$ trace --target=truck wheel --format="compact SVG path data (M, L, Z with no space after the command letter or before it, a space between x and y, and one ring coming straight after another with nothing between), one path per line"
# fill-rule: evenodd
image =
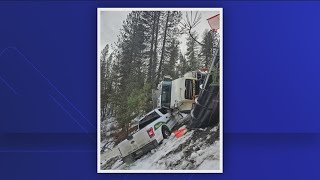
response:
M121 160L126 163L130 163L134 162L134 157L131 155L129 155L125 157Z
M163 126L162 129L163 138L166 139L170 137L171 133L171 131L167 128L169 127Z

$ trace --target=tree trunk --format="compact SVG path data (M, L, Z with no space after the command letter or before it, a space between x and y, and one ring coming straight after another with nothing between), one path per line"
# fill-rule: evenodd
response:
M162 47L161 55L159 65L157 76L156 83L157 85L159 82L162 69L162 67L164 56L165 48L166 40L168 25L169 17L170 13L171 12L167 11L167 17L165 27L164 33L164 37Z
M159 11L157 14L156 27L155 33L156 31L155 39L155 43L154 43L155 45L153 55L154 56L153 59L153 64L152 71L153 73L151 77L152 81L153 82L154 82L155 72L156 74L157 60L157 52L158 38L159 28L159 24L161 12ZM154 83L152 86L152 87L156 87L157 85L157 83Z
M152 71L153 67L152 69L153 65L153 53L154 37L155 37L154 34L156 22L156 15L155 13L157 12L153 12L153 18L152 33L151 31L152 35L151 42L150 53L150 57L148 71L149 71L148 74L148 78L147 82L149 82L151 84L153 80L152 77L152 73L155 73Z

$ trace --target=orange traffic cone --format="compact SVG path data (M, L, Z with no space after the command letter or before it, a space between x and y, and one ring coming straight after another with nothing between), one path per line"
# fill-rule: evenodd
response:
M176 138L179 138L183 136L187 131L187 129L185 128L181 128L177 130L174 132Z

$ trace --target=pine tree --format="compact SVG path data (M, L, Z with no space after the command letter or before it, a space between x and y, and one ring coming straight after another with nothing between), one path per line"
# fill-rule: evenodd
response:
M145 56L148 52L147 47L147 42L148 36L146 36L148 29L143 16L145 13L141 11L134 11L129 14L126 20L123 25L117 44L117 55L118 61L116 67L118 71L117 74L118 77L117 88L114 94L116 95L113 99L114 102L117 101L116 110L117 117L116 118L121 128L127 132L130 125L132 119L140 113L135 108L140 106L136 103L141 103L140 101L136 101L134 97L145 85L145 77L147 73L145 66Z
M170 19L170 11L167 11L166 15L166 19L164 29L163 39L162 46L161 55L159 65L157 76L156 83L157 84L159 83L160 77L162 74L163 69L162 68L163 63L165 54L165 48L167 35L167 31L169 26L168 24Z
M178 74L176 73L177 69L176 68L176 64L178 60L179 56L179 48L178 46L179 44L177 40L173 39L170 46L167 48L167 52L169 53L167 60L168 61L165 61L163 69L163 73L164 75L168 75L174 79L176 79Z
M153 11L144 11L142 15L143 19L143 22L146 27L146 29L150 29L150 31L146 31L146 32L145 36L148 41L149 39L149 43L147 43L147 45L149 49L150 50L146 52L146 54L148 61L146 62L147 66L147 76L146 80L150 85L153 81L153 67L155 62L154 61L154 51L156 34L155 32L158 25L157 22L157 12Z
M200 62L199 64L198 51L198 45L196 41L194 40L198 38L197 34L193 33L192 34L193 38L189 36L188 35L187 42L187 50L186 54L189 67L188 70L189 71L198 69Z
M157 11L155 15L156 15L156 21L155 38L154 44L153 59L153 63L151 69L153 73L152 74L151 78L152 80L151 85L152 87L156 87L157 86L157 82L154 81L156 77L156 70L158 63L158 46L159 32L159 28L161 28L161 24L158 22L160 22L160 18L164 13L160 11Z
M179 64L177 68L178 70L178 76L181 77L188 71L189 67L186 59L180 50L179 55Z
M117 110L120 105L118 99L118 98L120 95L120 78L121 80L120 71L120 65L119 60L120 55L119 52L115 51L113 54L113 58L111 71L110 74L111 74L108 80L109 81L111 81L112 85L112 90L110 94L110 98L108 99L108 103L110 103L111 114L112 116L116 116L117 114Z
M108 102L107 106L111 109L110 113L115 116L120 127L127 133L130 126L131 120L137 116L141 115L152 109L151 93L153 88L156 87L159 81L165 73L173 77L177 77L176 68L176 63L179 58L179 43L177 40L178 34L178 25L181 19L181 12L173 11L168 12L158 11L134 11L129 13L121 28L119 36L112 53L110 53L106 66L107 72L106 79L107 77L105 92L108 96L107 100Z
M108 53L109 47L108 43L103 49L101 52L100 59L100 93L101 103L100 101L101 109L101 118L103 121L106 115L107 99L107 95L106 91L107 87L107 65L106 58Z
M106 84L105 92L104 92L106 100L105 99L106 107L106 115L108 116L112 114L111 107L110 99L112 95L113 91L113 83L115 79L114 77L113 70L113 61L114 53L111 53L107 59L106 62L106 73L105 78L106 76L106 80L105 84Z
M178 33L178 26L180 22L182 17L182 13L178 11L167 11L165 17L165 21L162 22L166 25L163 26L162 41L162 43L161 54L158 68L156 80L156 84L158 84L165 74L163 72L163 66L165 62L166 58L168 54L166 49L168 46L166 45L170 43L175 39L176 39L179 34Z
M206 67L209 67L212 61L213 55L213 38L212 40L211 32L207 30L205 30L203 34L203 38L202 42L203 46L202 44L200 52L200 56L202 59L202 65Z

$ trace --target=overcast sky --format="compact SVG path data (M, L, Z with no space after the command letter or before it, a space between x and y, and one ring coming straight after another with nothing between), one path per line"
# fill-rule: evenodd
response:
M101 49L107 44L114 44L117 40L117 35L119 35L120 30L123 24L123 22L131 11L102 11L100 17L101 17L100 24L100 39L100 49ZM194 29L199 35L199 39L201 40L202 39L202 35L205 29L210 29L210 27L206 19L215 15L219 13L216 11L198 11L202 14L202 18L200 22ZM181 41L180 48L183 54L186 52L186 39L187 35L183 35L178 39ZM186 13L190 13L190 11L182 11L183 15L183 18L185 18Z

